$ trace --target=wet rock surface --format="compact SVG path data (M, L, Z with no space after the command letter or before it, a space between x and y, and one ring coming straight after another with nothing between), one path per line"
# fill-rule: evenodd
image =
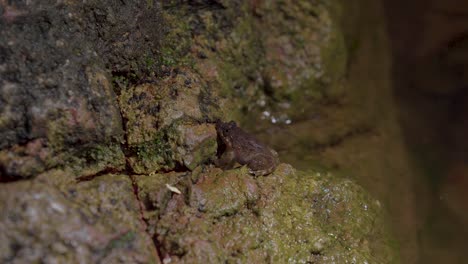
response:
M0 236L0 262L155 263L215 263L220 261L262 263L306 262L327 263L351 261L387 263L396 262L380 206L352 182L313 172L302 173L283 163L268 177L252 177L246 167L222 170L211 165L218 151L217 135L213 121L217 119L243 121L246 113L255 114L278 111L292 115L310 99L336 96L340 87L344 64L341 33L334 22L334 6L306 1L91 1L50 1L0 1L0 154ZM295 109L286 105L296 101Z
M348 180L339 179L331 175L311 172L305 173L294 170L290 165L281 164L273 174L267 177L252 178L247 172L246 168L224 171L217 168L203 170L193 184L188 174L154 175L137 177L140 199L149 213L147 217L149 231L153 234L158 243L161 256L164 262L178 263L205 262L221 262L240 261L248 263L307 263L345 263L355 261L359 263L391 263L395 261L388 238L386 238L381 205L376 201L371 199L360 187ZM163 187L166 182L181 189L181 195ZM378 256L372 254L378 250Z
M0 6L1 10L0 25L0 107L1 120L0 125L0 167L4 175L14 179L31 177L39 172L70 162L79 157L91 162L94 158L109 157L105 154L92 155L96 152L105 152L112 144L120 144L124 133L119 109L117 105L111 77L111 72L145 74L141 58L154 55L158 32L152 27L140 26L151 23L159 23L159 16L152 14L158 10L136 1L131 2L129 6L117 1L91 1L84 4L77 4L72 2L44 1L31 3L22 1L1 1ZM32 141L41 141L41 146L35 152L17 151L7 148L27 146ZM118 166L122 161L123 154L109 160L109 166ZM13 155L19 165L13 165L10 161Z
M5 263L32 263L37 262L56 263L156 263L157 259L151 239L145 231L145 225L139 216L139 204L133 193L133 189L129 178L124 175L104 175L93 181L59 187L39 181L24 181L0 185L0 204L2 211L0 218L0 238L1 244L0 262ZM60 177L65 175L55 175Z

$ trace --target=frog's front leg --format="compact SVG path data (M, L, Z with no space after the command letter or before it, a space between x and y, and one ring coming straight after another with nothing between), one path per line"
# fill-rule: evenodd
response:
M215 161L215 165L218 167L223 169L224 170L233 168L236 162L235 155L236 154L232 151L225 151L221 156L221 157L216 160Z

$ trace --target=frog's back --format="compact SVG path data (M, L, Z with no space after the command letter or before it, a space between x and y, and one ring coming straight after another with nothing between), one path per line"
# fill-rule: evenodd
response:
M274 162L277 158L277 153L266 145L262 143L253 136L247 133L241 129L237 127L235 133L235 138L233 138L233 147L238 163L243 165L252 163L252 160L256 159L260 159L264 161L271 160L269 161ZM259 164L262 162L258 162L255 164Z

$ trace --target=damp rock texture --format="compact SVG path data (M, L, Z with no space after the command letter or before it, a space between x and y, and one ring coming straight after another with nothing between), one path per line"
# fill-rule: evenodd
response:
M74 165L79 170L92 167L97 171L110 167L121 168L125 162L123 153L119 147L124 135L121 116L112 82L111 74L119 75L122 71L142 75L147 69L141 58L154 56L156 42L158 33L154 26L136 29L141 24L158 24L158 16L152 14L157 11L138 1L131 1L126 5L119 1L87 1L86 3L55 1L27 2L22 1L0 1L0 109L0 165L2 176L13 180L28 178L54 167Z
M148 230L153 236L159 248L160 257L164 263L230 263L234 262L251 263L396 263L391 242L387 236L380 203L370 198L364 190L353 182L323 173L296 171L288 164L281 164L273 174L267 177L251 178L247 168L225 171L215 168L197 172L197 177L183 173L167 175L160 174L138 177L139 196L147 213ZM178 189L180 194L163 187L167 184Z
M158 258L151 239L145 231L145 224L139 216L139 204L133 193L133 189L129 178L124 175L104 175L93 181L70 185L59 189L49 184L38 181L23 181L2 185L0 195L0 204L2 211L0 218L0 262L7 263L157 263Z
M0 209L0 263L214 263L220 262L273 263L397 263L391 238L383 220L384 210L357 185L326 173L298 171L284 163L270 176L254 178L244 166L224 171L212 165L218 154L218 139L214 124L216 120L244 122L248 128L247 116L268 112L270 121L287 123L290 117L299 116L315 101L339 95L345 75L346 51L337 20L340 14L340 3L333 1L181 0L141 1L94 0L88 1L0 1Z

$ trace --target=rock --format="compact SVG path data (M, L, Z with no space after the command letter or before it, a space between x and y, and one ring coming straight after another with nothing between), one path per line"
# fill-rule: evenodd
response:
M140 189L140 200L144 201L155 226L149 227L157 240L163 261L170 261L174 263L191 263L199 261L218 262L241 261L247 263L272 263L299 262L331 263L335 261L342 263L356 261L360 263L392 263L397 260L393 254L392 240L388 235L382 216L382 209L379 202L370 198L364 190L349 180L341 179L329 174L296 171L289 165L281 164L271 176L254 178L249 175L246 167L225 171L215 168L204 171L193 185L187 175L151 175L144 178L138 177L137 181ZM163 202L158 194L164 182L174 184L184 191L180 194L171 193L166 189Z
M198 124L191 122L186 122L179 120L169 126L159 130L152 141L130 146L134 153L128 157L129 163L133 171L138 174L147 174L155 172L172 170L176 168L183 168L192 170L197 166L202 164L214 158L217 150L216 133L214 125L208 124Z
M283 163L271 176L253 178L245 167L224 171L209 164L217 154L217 135L213 125L215 119L244 121L246 112L254 116L265 110L276 110L293 102L300 102L287 114L299 109L311 98L332 96L339 92L344 60L341 33L335 26L330 5L302 1L143 1L93 0L80 3L47 0L42 2L0 1L0 154L0 209L0 262L159 263L194 263L243 262L247 263L302 262L328 263L335 260L383 263L393 261L388 234L380 218L382 214L378 205L353 183L312 172L302 173Z
M194 185L191 189L190 206L197 209L198 211L209 214L214 218L219 218L225 216L230 216L239 213L245 206L255 204L259 198L259 189L255 180L251 177L243 177L242 174L248 174L248 170L244 170L238 171L232 170L224 172L214 170L211 175L209 174L205 174L198 180L198 184Z
M179 119L188 118L195 120L202 120L202 115L197 98L200 94L200 88L202 84L198 76L189 70L180 69L178 74L173 74L160 80L153 84L144 84L131 87L127 90L123 91L119 98L120 107L126 124L127 132L127 141L129 145L135 145L147 142L155 139L159 130L170 125Z
M182 166L191 170L212 157L216 154L216 132L213 126L199 123L203 118L199 100L201 88L203 84L198 75L188 69L179 69L178 72L164 78L153 84L147 84L131 87L120 95L119 100L127 131L127 146L135 152L130 159L130 163L135 173L149 173L162 170L171 170L178 166Z
M182 157L183 162L184 166L191 170L194 170L198 166L209 160L213 159L216 155L217 149L218 148L217 141L217 133L213 124L201 124L193 126L187 125L182 125L178 127L179 132L180 130L182 141L182 147L178 148L179 152Z
M153 25L144 27L152 22L158 23L156 7L148 7L146 3L132 2L131 8L118 1L109 0L108 2L92 1L79 5L50 1L35 3L0 3L3 14L0 19L0 103L0 157L0 176L10 180L30 177L45 170L66 164L75 166L78 171L94 158L85 155L108 148L114 151L122 151L113 147L123 141L123 128L110 73L111 70L123 74L126 70L143 75L143 63L148 68L142 61L132 63L128 61L153 54L158 38L148 41L149 36L155 37L159 34ZM41 141L43 148L42 153L50 153L39 158L35 155L30 155L18 149L35 141ZM123 160L119 158L110 162L109 166L119 169ZM24 167L20 169L10 161L12 156L16 157L14 161ZM130 23L126 21L131 13L136 19ZM87 160L84 164L80 158ZM130 63L133 67L128 69Z
M128 176L118 175L105 175L96 180L79 184L56 187L35 181L31 182L18 182L1 185L0 200L2 211L0 218L0 262L5 263L24 263L43 262L54 263L58 262L81 263L95 263L99 262L116 263L158 263L158 258L152 246L152 241L145 232L145 227L140 217L139 204L133 193L132 184Z
M262 39L265 47L265 65L262 72L262 77L267 95L282 103L268 102L271 109L266 110L270 112L275 110L287 115L291 119L297 119L311 108L311 101L320 102L324 97L337 99L343 92L343 80L346 72L347 54L342 31L338 22L338 12L336 3L321 3L289 0L281 1L272 1L266 0L256 8L262 14L259 24L259 28L268 28L268 31L263 31ZM280 114L273 112L269 117L273 123L275 117L277 122L283 123L289 120L285 117L280 118Z
M187 177L186 173L179 173L171 172L162 174L155 173L148 175L134 175L138 191L138 197L142 204L144 211L144 217L148 225L147 232L153 237L155 233L155 227L158 222L159 217L166 208L169 201L173 195L173 192L167 188L166 184L177 188L186 194L188 189L184 186L189 186L187 183Z

